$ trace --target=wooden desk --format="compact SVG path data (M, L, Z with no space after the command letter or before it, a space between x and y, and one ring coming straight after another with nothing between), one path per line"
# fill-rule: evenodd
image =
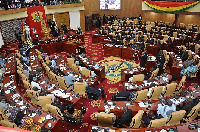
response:
M104 68L97 68L97 69L93 67L97 64L95 62L92 66L92 61L90 60L86 60L86 58L83 58L79 55L77 55L80 60L84 63L86 67L89 66L90 66L92 71L94 71L96 75L97 75L99 80L102 82L105 78L105 66L102 67Z
M132 77L134 76L132 75L140 74L141 73L146 74L147 68L144 68L133 67L130 69L123 69L121 70L122 76L121 74L121 79L122 83L124 81L129 81L129 78ZM133 72L133 69L136 68L137 68L138 71Z
M7 58L8 58L6 63L4 76L8 76L13 75L16 73L16 57L14 53L10 54Z
M132 116L133 116L140 110L144 110L145 112L149 110L153 111L157 111L158 103L159 105L159 100L153 100L152 103L151 107L146 106L149 108L147 109L144 107L140 107L138 103L143 101L111 101L109 100L108 102L116 103L115 108L110 110L110 113L113 113L117 116L115 117L120 117L123 113L122 109L121 109L124 105L125 107L127 103L131 103L134 105L130 106L127 106L129 107L127 108L132 110ZM100 106L98 108L98 112L105 112L105 106L104 108L105 104L104 101L101 101ZM117 107L117 106L120 107L120 111ZM111 106L109 105L108 105L109 107Z
M14 94L15 93L11 92L8 94L5 93L6 98L9 100L13 99L19 101L14 101L16 102L16 106L20 107L24 105L21 105L20 106L19 102L23 101L23 104L26 103L28 103L30 107L25 109L34 111L36 110L40 110L42 112L41 115L36 114L33 118L32 116L33 121L41 127L44 127L51 130L53 132L59 131L63 131L63 123L60 117L53 114L47 112L32 104L25 98L23 96L20 92L17 86L16 80L14 79L16 79L14 75L13 76L13 80L11 81L14 81L14 86L16 86L15 91L16 89L16 94L19 94L21 98L21 100L18 100L19 99L17 98L14 99ZM45 117L50 114L50 115L55 116L57 120L54 121L50 120L45 120L45 122L43 123L38 122L38 121L41 117ZM3 78L3 84L4 88L3 86L4 91L7 91L8 90L6 86L5 88L5 84L9 83L10 81L10 76L8 76ZM48 126L48 125L50 122L52 126L50 129Z
M145 86L144 85L143 81L137 81L136 83L137 85L136 87L135 85L131 85L133 84L129 82L124 82L123 85L125 86L126 83L126 90L129 91L136 91L137 90L137 86L140 86L138 85L142 85L143 87L143 89L147 89L151 87L152 86ZM161 76L163 75L160 76L161 79L157 80L153 79L150 79L150 81L154 81L158 83L157 86L160 86L165 85L165 81L163 80ZM171 74L170 76L169 74L167 77L169 81L170 82L172 78ZM130 87L131 86L133 87Z
M115 132L120 132L124 131L133 132L145 132L145 130L150 130L154 132L158 132L162 130L162 129L167 130L169 128L174 128L178 130L178 132L195 132L199 131L197 129L193 130L190 130L188 127L189 124L200 124L200 120L196 120L189 122L185 123L177 124L179 125L167 126L160 127L150 128L140 128L136 129L128 128L124 128L108 127L104 127L91 125L88 130L88 132L92 132L92 128L97 128L98 131L98 129L111 130L115 130Z
M121 57L122 55L122 49L123 48L119 47L111 46L113 47L107 46L104 45L104 56L108 56Z
M73 94L74 93L68 90L66 90L62 88L62 90L66 92L64 93L70 93L70 95L72 98L72 100L65 98L61 96L58 96L56 95L54 93L55 90L59 90L60 92L61 88L61 87L58 86L51 81L46 75L42 70L39 74L40 74L44 77L42 79L41 77L38 81L40 86L46 90L50 93L51 93L55 95L57 97L61 99L64 104L74 104L75 106L75 107L81 104L77 103L78 101L79 103L80 97L76 97L72 96ZM32 60L31 58L30 62L32 63L31 68L33 69L37 66L42 67L40 63L38 58L36 56L36 60ZM47 88L49 86L50 88L50 84L54 84L55 86L55 87L51 89ZM32 55L36 52L32 51L34 52L30 52L30 56L34 56ZM46 82L47 80L49 83L48 85ZM45 82L46 83L41 83L41 82Z

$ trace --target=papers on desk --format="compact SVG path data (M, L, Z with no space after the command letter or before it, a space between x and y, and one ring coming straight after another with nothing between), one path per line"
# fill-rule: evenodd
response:
M32 115L29 114L28 116L32 118L37 114L35 113L30 114Z
M125 83L125 86L129 86L129 83Z
M23 105L23 100L18 103L16 104L20 105Z
M65 98L71 97L69 99L72 100L72 97L70 95L70 93L63 93L62 91L58 90L54 90L52 93L57 96L59 96L63 98Z
M60 67L61 72L62 71L66 70L66 67Z
M116 107L112 105L110 108L110 109L114 109Z
M26 106L21 106L20 109L22 109L22 110L26 108Z
M163 77L163 79L165 82L169 82L169 81L167 77Z
M6 94L10 94L10 90L6 90L5 92Z
M146 107L143 102L139 102L141 103L138 103L140 107Z
M127 73L127 71L124 71L124 73Z
M183 65L184 64L179 64L179 67L182 67Z
M46 117L47 121L49 119L52 119L52 117L49 113Z
M40 84L45 84L45 81L41 81L43 82L40 82Z

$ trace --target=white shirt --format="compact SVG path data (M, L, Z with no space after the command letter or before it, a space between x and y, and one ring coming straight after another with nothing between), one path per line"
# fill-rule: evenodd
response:
M157 113L158 115L162 115L164 118L168 118L169 114L168 112L172 111L170 112L174 111L172 112L176 111L176 107L173 103L171 106L160 104L158 104Z
M39 88L38 89L38 92L41 92L41 89L44 89L36 82L32 81L31 84L32 88L35 87Z

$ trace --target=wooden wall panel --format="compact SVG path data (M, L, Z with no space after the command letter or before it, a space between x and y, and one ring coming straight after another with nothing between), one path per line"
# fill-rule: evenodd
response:
M143 14L143 22L150 21L157 21L170 22L171 25L173 23L175 18L175 14L170 14L160 13L152 11L143 11L142 16Z
M80 25L83 32L85 32L85 15L84 11L80 11Z
M192 24L199 25L200 27L200 13L195 13L197 14L189 14L191 15L183 14L179 14L179 19L178 23Z
M160 13L153 11L142 11L143 21L143 22L150 21L159 21L170 22L171 25L173 23L175 18L175 14L168 14ZM179 15L178 24L183 23L187 24L185 25L190 24L195 24L200 26L200 13L192 13L180 12Z
M69 28L70 27L69 20L69 12L65 12L67 13L62 13L54 14L54 18L55 16L56 23L59 28L61 27L61 23L63 23Z
M91 15L93 13L99 13L101 17L105 14L106 16L109 15L118 15L118 17L138 17L141 13L142 15L142 1L140 0L121 0L121 9L119 10L100 10L100 0L84 0L85 6L85 15Z

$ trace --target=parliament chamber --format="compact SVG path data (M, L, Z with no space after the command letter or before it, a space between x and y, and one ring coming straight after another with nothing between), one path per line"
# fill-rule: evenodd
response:
M200 132L200 126L200 25L200 1L173 1L167 0L163 1L149 0L81 0L36 1L36 0L12 2L5 0L0 3L0 89L0 131L9 131L24 132L28 131L37 132L153 132Z

